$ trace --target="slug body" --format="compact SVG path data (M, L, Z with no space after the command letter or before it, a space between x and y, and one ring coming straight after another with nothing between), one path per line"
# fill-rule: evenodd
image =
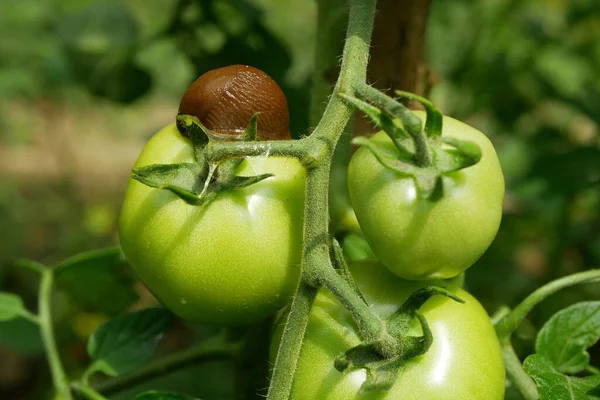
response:
M231 135L237 138L243 135L252 116L258 112L258 124L257 137L262 140L285 140L290 139L289 126L289 115L286 97L277 83L262 71L253 67L242 65L233 65L209 71L202 75L191 85L182 98L178 114L192 115L198 118L205 127L218 134L224 136Z

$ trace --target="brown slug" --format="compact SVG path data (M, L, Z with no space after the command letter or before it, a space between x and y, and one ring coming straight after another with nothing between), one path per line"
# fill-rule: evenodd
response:
M257 136L258 140L284 140L291 139L289 131L289 115L286 97L277 83L261 70L250 66L242 65L233 65L209 71L200 76L186 91L181 100L178 115L191 115L197 117L204 126L226 140L227 135L231 135L233 140L239 139L244 133L252 116L259 111ZM184 128L178 124L179 131L187 136Z

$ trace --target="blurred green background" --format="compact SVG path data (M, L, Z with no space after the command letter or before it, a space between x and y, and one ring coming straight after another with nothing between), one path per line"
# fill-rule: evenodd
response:
M163 126L173 121L184 89L204 71L238 62L262 68L281 84L290 104L292 133L297 136L309 132L308 105L315 34L316 6L311 0L121 0L0 0L0 290L18 292L33 309L36 301L37 277L10 266L14 259L25 256L52 265L75 253L117 244L116 228L120 204L131 167L145 141ZM427 37L427 61L437 81L429 96L445 112L486 132L498 149L507 185L503 223L495 243L467 275L467 287L492 313L503 304L513 305L542 283L566 274L600 266L600 3L596 0L432 0ZM38 399L46 397L50 382L36 328L28 322L19 320L0 324L0 399ZM79 374L86 363L85 340L92 330L115 311L84 306L57 292L54 305L59 342L67 369ZM231 370L223 362L175 374L149 387L178 389L208 399L230 398ZM539 307L517 337L517 346L526 355L536 330L556 310L580 300L598 299L600 285L590 285L560 293ZM179 322L166 339L163 352L174 351L211 331ZM134 308L154 303L140 286ZM598 345L591 354L598 359Z

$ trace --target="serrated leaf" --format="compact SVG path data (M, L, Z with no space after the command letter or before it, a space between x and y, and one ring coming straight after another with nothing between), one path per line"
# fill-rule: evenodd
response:
M590 356L586 350L600 339L600 301L593 302L581 302L557 312L548 320L539 333L536 340L536 353L543 355L551 362L558 371L565 373L575 374L583 371L589 363Z
M600 386L600 375L596 375L583 378L567 376L561 373L555 368L550 360L539 354L528 356L523 365L526 373L532 377L538 386L538 391L541 400L589 400L600 399L597 393L598 386Z
M91 371L100 371L111 376L117 376L125 374L134 370L148 361L153 357L157 347L169 325L171 314L168 310L160 308L151 308L120 316L108 321L97 329L90 337L87 347L88 353L94 361Z
M129 270L124 268L124 261L121 256L120 249L116 247L82 253L69 258L57 266L55 270L55 283L78 303L109 314L114 315L121 312L138 298L133 288L134 279Z
M4 292L0 292L0 321L7 321L28 315L29 315L29 311L25 307L22 300L18 295Z
M132 399L134 400L200 400L200 399L167 392L150 391L139 394Z

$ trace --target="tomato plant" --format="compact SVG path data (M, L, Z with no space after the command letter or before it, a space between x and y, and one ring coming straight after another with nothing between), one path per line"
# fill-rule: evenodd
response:
M449 117L444 117L442 136L473 142L481 147L482 157L475 165L442 175L443 195L439 198L428 199L419 195L415 180L411 177L401 175L384 167L371 151L363 147L359 148L352 158L349 167L348 181L351 198L361 229L375 254L394 274L406 279L427 279L450 278L469 268L485 251L494 239L500 224L504 191L504 181L499 161L493 146L486 136L472 127ZM370 139L391 154L398 152L385 132L379 132ZM414 112L423 118L425 113Z
M458 399L498 400L504 399L505 372L499 343L488 315L476 299L453 283L441 281L407 281L394 276L377 261L369 260L352 264L350 268L355 281L374 313L383 318L390 316L416 289L433 284L444 286L464 300L463 305L443 296L429 299L421 309L431 328L434 339L432 346L426 354L410 360L403 366L392 389L385 393L359 393L366 376L365 370L360 369L344 374L335 369L334 361L338 356L361 342L357 327L349 313L334 296L324 289L320 291L312 308L292 388L292 399L326 399L330 400L355 399L388 399L421 400ZM420 335L419 324L415 321L410 332L415 335ZM281 335L283 325L279 325L275 336ZM271 351L276 351L277 339Z
M202 206L189 205L170 192L149 187L133 179L130 180L122 210L119 230L122 249L135 271L153 294L175 313L186 319L218 324L245 324L261 319L275 312L287 302L295 289L299 276L305 171L297 160L289 158L252 157L245 160L237 167L236 174L243 176L271 173L275 175L249 186L220 192L215 199ZM190 140L182 136L173 123L157 133L144 148L136 163L136 167L158 164L193 162L193 148Z

